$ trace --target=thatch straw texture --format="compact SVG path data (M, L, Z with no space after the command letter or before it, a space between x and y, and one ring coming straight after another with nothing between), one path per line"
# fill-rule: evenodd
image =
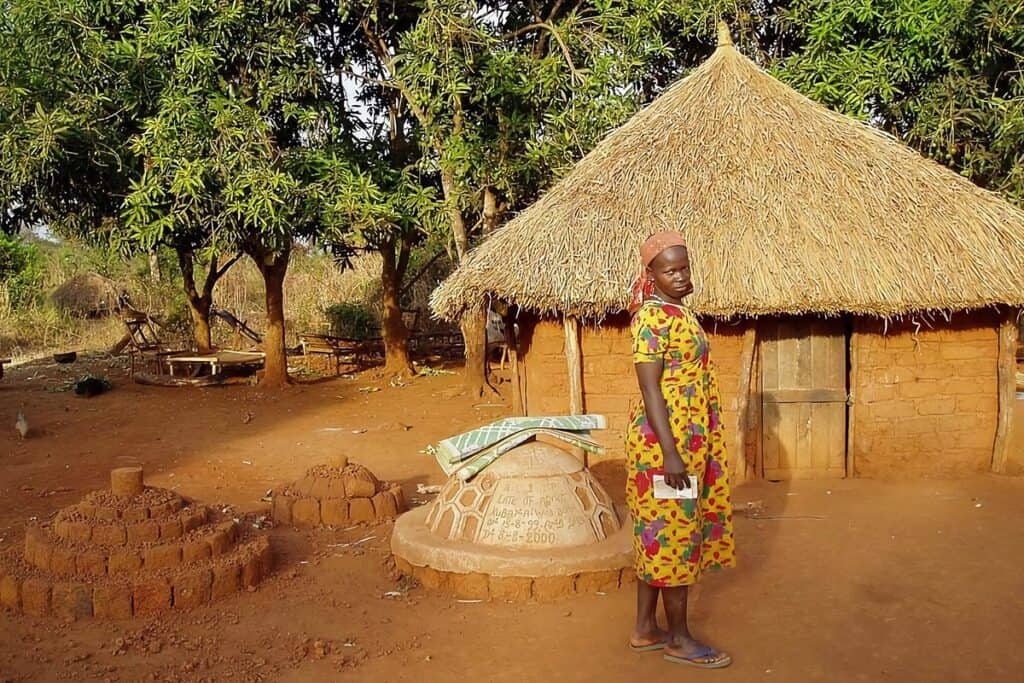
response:
M51 294L51 299L56 306L70 313L81 316L99 315L113 312L119 306L119 288L115 282L96 273L87 272L75 276L65 282Z
M916 311L969 309L996 304L1024 305L1024 212L875 129L826 109L768 75L726 42L701 66L612 133L537 202L484 242L434 294L431 307L442 317L453 319L489 295L539 313L558 312L597 318L625 309L627 288L637 271L638 246L647 236L661 229L679 229L688 238L696 290L689 303L697 312L715 316L847 312L892 316Z

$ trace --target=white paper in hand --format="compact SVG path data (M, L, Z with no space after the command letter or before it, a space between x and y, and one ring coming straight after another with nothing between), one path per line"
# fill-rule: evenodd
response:
M697 479L695 475L689 475L689 486L684 489L675 489L667 484L663 475L653 475L653 491L655 499L695 499L698 497Z

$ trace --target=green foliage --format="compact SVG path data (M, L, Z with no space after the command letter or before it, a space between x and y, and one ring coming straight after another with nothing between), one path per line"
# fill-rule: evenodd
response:
M686 70L706 58L712 48L716 21L765 4L730 0L597 0L574 3L499 3L464 0L426 0L417 19L398 39L397 55L382 78L406 99L420 126L418 140L425 151L420 165L429 171L452 175L453 181L445 190L446 203L462 212L476 237L495 227L495 223L526 206L601 139ZM495 198L496 211L484 207L489 198Z
M326 243L344 256L356 249L379 250L394 279L419 269L414 249L451 251L453 221L447 210L461 214L473 238L526 206L609 131L711 53L717 19L730 19L740 48L811 98L871 122L984 186L1024 203L1024 14L1017 0L585 0L576 3L449 0L306 2L215 0L9 0L0 19L0 232L45 222L57 233L106 248L90 251L90 269L106 274L125 268L127 256L164 244L203 264L243 249L257 261L286 254L296 241ZM483 215L485 198L497 198L496 217ZM37 293L24 282L7 290Z
M20 308L39 298L43 274L43 260L37 246L26 243L18 237L0 234L0 284L4 285L7 291L10 306Z
M777 65L780 76L811 97L839 111L872 122L982 186L997 190L1024 206L1024 11L1017 0L914 0L798 0L782 14L803 48Z
M114 3L94 3L77 0L15 0L5 3L0 23L0 229L9 232L44 221L56 232L101 238L111 227L132 176L142 165L126 148L150 102L148 86L159 74L159 66L132 52L122 37L122 28L131 22L145 3L124 0Z
M653 2L634 14L627 3L602 3L601 11L551 9L541 22L523 4L503 7L460 0L429 0L419 20L401 40L402 59L394 75L395 85L408 99L424 130L420 141L431 151L425 162L452 170L461 191L460 209L480 209L479 189L486 186L500 193L509 209L527 204L552 177L591 148L600 137L634 111L639 101L631 85L641 72L645 60L667 49L651 23L661 11Z
M345 302L332 305L326 308L324 313L330 323L331 335L352 339L361 340L376 335L378 328L377 321L372 311L357 303Z
M287 252L295 236L316 234L322 202L317 181L324 164L314 145L327 136L327 113L316 106L323 78L308 43L310 20L315 18L315 8L268 0L244 3L223 3L210 0L167 0L147 3L144 14L128 33L135 51L163 66L163 79L155 96L155 108L131 143L131 152L147 161L142 175L131 182L123 216L132 240L147 247L156 243L182 244L216 253L226 247L250 251Z
M37 255L37 251L32 246L25 244L22 240L15 236L0 235L0 280L5 280L18 275L26 269Z
M414 242L438 229L440 223L439 206L436 190L424 182L423 177L411 168L392 168L387 162L386 157L367 150L359 160L343 160L334 155L324 166L324 171L317 188L317 194L323 197L323 229L319 238L328 243L343 243L358 247L382 248L405 234Z

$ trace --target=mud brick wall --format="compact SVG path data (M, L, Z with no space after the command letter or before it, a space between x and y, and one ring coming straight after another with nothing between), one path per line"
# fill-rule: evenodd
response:
M853 461L855 475L880 478L900 474L919 476L953 476L976 471L989 471L998 415L997 375L998 344L996 315L988 312L954 315L950 324L943 321L918 329L911 323L890 323L887 330L882 322L868 319L855 319L851 344L854 445Z
M627 317L623 315L607 319L598 325L592 323L584 324L581 335L583 369L584 411L608 416L609 429L595 433L595 438L604 445L610 458L624 458L624 441L629 411L641 399L631 356L631 340ZM520 325L527 410L530 415L563 414L569 410L567 363L564 346L564 330L561 320L541 319L524 323ZM704 325L710 339L712 357L718 370L723 400L723 419L727 431L736 424L736 395L739 381L743 326L703 320ZM748 460L752 462L756 451L756 439L751 436L747 443Z

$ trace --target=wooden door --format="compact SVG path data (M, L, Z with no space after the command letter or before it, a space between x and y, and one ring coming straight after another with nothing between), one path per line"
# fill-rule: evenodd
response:
M840 320L823 320L811 318L786 318L763 322L761 338L762 440L762 475L768 479L817 478L844 477L846 472L847 386L847 347L844 322Z

